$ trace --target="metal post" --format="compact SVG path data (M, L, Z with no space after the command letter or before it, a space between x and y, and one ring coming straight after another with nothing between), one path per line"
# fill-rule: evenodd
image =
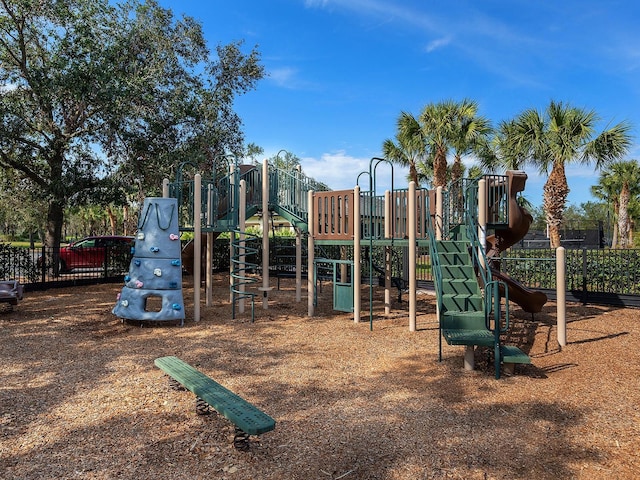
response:
M416 331L416 313L417 293L416 270L417 241L416 216L416 183L412 181L409 183L408 216L409 258L409 329L412 333Z
M557 283L556 287L557 319L557 336L560 347L566 346L567 342L566 337L566 265L566 252L564 247L558 247L556 250L556 278Z
M238 261L239 268L246 274L245 268L246 268L245 242L246 220L246 182L244 179L240 181L239 216L239 247L238 252L239 256ZM245 309L245 281L241 281L239 288L240 293L239 308L239 313L244 313Z
M485 256L483 255L486 242L487 211L486 180L481 178L478 182L478 197L477 201L478 207L478 237L479 241L478 250L478 257L480 260L482 268L486 268L484 261Z
M354 311L354 322L356 323L360 322L361 310L361 294L360 290L361 286L361 231L360 192L360 186L355 186L354 191L353 218L353 237L354 251L353 250L354 259L353 276L352 274L354 289L354 299L353 303Z
M296 302L301 302L302 273L302 249L301 240L302 234L300 228L295 228L296 236L295 242L296 252Z
M194 217L193 221L194 225L194 285L194 321L198 322L200 319L201 269L202 260L201 255L202 242L201 235L202 228L201 209L201 174L195 174L194 179L194 203L193 207Z
M213 276L212 267L213 261L214 239L211 228L214 224L213 199L214 195L213 186L210 182L207 189L207 231L206 238L207 242L206 255L206 269L205 280L206 290L205 294L206 298L205 304L210 307L213 303Z
M443 234L443 189L441 185L436 188L436 211L435 226L436 240L442 240Z
M391 279L392 275L391 256L391 246L385 246L385 257L384 276L385 286L384 296L385 314L389 316L391 309ZM384 204L384 239L391 239L391 214L392 216L391 207L391 191L385 191Z
M313 192L311 189L308 193L308 264L307 268L308 272L307 286L308 306L308 316L310 317L314 316L314 307L315 285L314 278L315 274L314 261L314 239L315 221L313 197Z
M262 174L263 178L262 191L262 233L263 237L262 246L262 287L258 290L261 290L263 294L262 303L264 309L268 309L269 275L269 179L268 162L266 158L263 162L263 170Z

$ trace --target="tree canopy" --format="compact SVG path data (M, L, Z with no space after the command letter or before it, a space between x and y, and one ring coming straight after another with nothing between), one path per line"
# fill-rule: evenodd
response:
M243 149L242 122L232 108L235 97L252 89L264 73L257 48L243 54L241 42L217 47L215 57L208 48L200 24L190 17L176 19L171 11L160 7L155 0L130 0L117 4L104 0L0 0L0 167L18 173L48 204L45 242L51 246L59 245L65 205L100 195L102 201L124 201L125 193L140 199L151 185L158 189L162 178L171 175L174 165L187 159L208 166L217 155L225 152L240 153Z

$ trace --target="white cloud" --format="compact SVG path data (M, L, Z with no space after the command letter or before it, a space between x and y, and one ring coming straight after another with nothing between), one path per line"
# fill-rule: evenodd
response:
M296 83L295 78L297 74L297 70L291 67L284 67L280 68L277 68L269 71L269 78L279 86L289 88L294 88Z
M348 155L343 149L335 152L322 154L321 158L304 157L301 162L304 173L310 177L326 184L333 190L341 190L352 189L358 184L364 192L370 189L369 172L372 158L359 158ZM378 165L375 171L375 185L376 193L381 194L391 188L392 170L390 165L385 163ZM407 169L393 165L393 180L394 188L407 188Z
M446 36L434 40L430 42L429 43L425 48L427 53L430 53L436 50L446 46L450 44L452 40L452 36Z

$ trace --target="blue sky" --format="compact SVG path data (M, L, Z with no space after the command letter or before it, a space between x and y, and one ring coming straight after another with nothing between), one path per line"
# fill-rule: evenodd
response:
M395 136L395 124L401 110L418 115L427 103L468 98L478 101L481 113L497 124L528 108L544 109L552 99L596 111L601 118L599 130L624 120L632 122L634 138L640 134L640 3L635 0L609 1L454 0L448 1L404 0L159 0L160 5L200 20L210 46L244 39L248 48L258 46L268 76L258 84L257 89L237 99L236 110L243 119L246 140L264 148L266 158L283 149L300 156L304 172L336 189L352 188L360 171L368 171L371 157L380 156L382 141ZM568 203L577 205L590 200L590 185L597 183L598 173L590 166L573 165L566 170L571 190ZM540 205L545 178L529 167L525 196L535 205ZM390 168L380 166L376 183L380 192L389 185ZM406 187L406 172L394 166L394 187ZM640 138L636 138L627 159L640 159Z

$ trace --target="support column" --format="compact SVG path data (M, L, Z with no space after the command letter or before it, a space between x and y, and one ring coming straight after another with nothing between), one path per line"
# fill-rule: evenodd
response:
M466 345L465 347L463 365L464 363L464 369L471 371L475 369L475 347L472 345Z
M385 315L389 315L391 311L391 279L392 275L391 254L392 250L390 246L385 246L384 249L385 253L384 260L384 274L385 288L384 295ZM391 191L385 191L384 208L384 238L389 240L392 236L391 231L392 216L391 199Z
M416 186L415 182L411 181L409 185L408 212L409 261L409 329L412 333L416 331L416 318L417 290L416 267L417 245L417 231Z
M435 226L436 240L442 240L443 234L443 190L442 186L436 187L436 213Z
M206 297L206 305L210 307L213 303L213 274L212 269L214 245L214 240L213 233L210 229L215 223L213 208L214 193L212 184L208 184L207 193L207 228L208 226L206 237L207 241L206 256L206 271L205 275Z
M240 191L239 206L239 247L238 251L239 257L239 269L246 274L245 266L246 264L245 237L246 225L246 182L244 179L239 182ZM245 309L245 300L244 295L246 286L244 281L241 281L239 288L240 293L239 308L239 313L244 313Z
M269 284L269 198L269 178L268 163L267 159L264 159L262 167L263 167L262 175L263 179L262 188L262 231L263 235L262 250L262 287L258 290L261 290L263 295L262 301L263 309L268 309L268 293L270 289Z
M168 198L169 196L169 180L165 178L162 182L162 197L164 198Z
M202 241L201 236L202 230L201 225L202 221L201 202L201 174L195 174L194 179L194 203L193 207L194 215L194 272L193 276L194 286L194 321L198 322L200 318L201 276L202 250Z
M315 206L313 200L313 191L309 190L308 194L308 266L307 264L308 271L307 278L308 314L309 318L314 316L315 284L315 269L314 262L315 258L314 243L315 218L314 209Z
M478 207L478 232L477 232L479 241L478 250L478 257L480 260L482 268L486 268L484 261L485 256L483 254L486 248L487 206L486 183L486 179L480 179L478 182L478 197L477 201Z
M557 315L557 337L559 346L562 347L566 346L567 342L566 333L566 252L564 247L558 247L556 250L556 293Z
M300 228L295 228L296 236L295 244L296 250L296 302L301 302L302 271L302 242L301 238L302 234Z
M354 257L353 283L354 299L353 303L354 311L354 322L359 324L361 313L361 230L360 195L360 186L355 186L354 191L353 220L353 241L354 249L353 253Z

